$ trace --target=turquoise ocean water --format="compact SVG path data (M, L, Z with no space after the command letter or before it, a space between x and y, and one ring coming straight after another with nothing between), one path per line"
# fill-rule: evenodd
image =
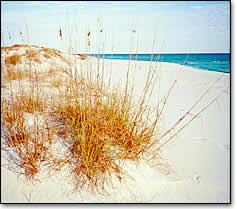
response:
M203 53L199 54L153 54L153 61L157 61L159 59L160 62L164 62L175 63L183 65L191 66L192 67L201 70L205 70L221 72L230 73L230 53ZM130 54L104 54L104 55L105 60L106 59L127 60L129 60ZM132 54L131 57L132 60L145 61L150 61L151 59L151 54ZM97 54L87 54L87 55L96 57L100 56ZM104 56L101 53L100 58Z

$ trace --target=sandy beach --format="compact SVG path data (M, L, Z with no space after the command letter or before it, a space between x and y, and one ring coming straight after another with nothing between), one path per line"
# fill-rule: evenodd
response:
M101 203L210 203L230 203L230 74L195 69L190 67L172 63L166 63L162 62L158 63L153 62L152 65L160 75L159 86L155 87L153 93L150 98L148 105L155 108L157 103L157 92L159 91L161 104L171 85L176 79L176 83L167 101L166 107L162 115L162 128L165 130L169 129L203 94L211 85L211 87L207 94L202 99L200 103L190 114L190 116L194 115L216 98L218 99L210 105L207 109L196 118L171 141L161 155L171 168L172 172L168 173L164 172L158 168L152 167L141 161L137 165L130 162L124 163L124 168L133 179L126 178L120 182L114 179L113 188L109 183L106 187L109 194L104 195L91 193L83 190L76 193L72 192L73 187L67 172L66 167L54 175L48 177L47 172L43 167L37 175L38 181L33 183L25 181L23 176L18 174L9 168L10 161L9 148L2 146L1 155L1 183L2 203L82 203L86 202ZM128 61L124 60L104 60L104 69L105 81L109 80L111 74L111 82L115 85L119 85L122 91L125 86ZM135 98L140 96L142 92L146 81L146 76L151 62L139 61L131 61L130 66L132 73L135 72L134 92ZM79 60L75 55L76 65L81 66L92 65L96 69L98 60L95 58L90 58L86 60ZM41 66L42 71L47 71L51 63ZM99 64L102 69L103 63L102 58ZM2 89L2 98L4 95L5 90ZM62 61L55 60L60 65Z

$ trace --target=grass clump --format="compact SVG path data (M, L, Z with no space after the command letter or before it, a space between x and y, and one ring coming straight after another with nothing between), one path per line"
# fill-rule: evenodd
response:
M21 56L17 55L13 55L5 58L5 63L8 65L12 65L21 64L22 63L21 58Z
M6 71L1 73L3 74L2 75L3 79L6 79L8 81L17 80L21 80L25 79L29 77L28 73L26 71L14 70L6 69Z
M106 132L109 128L108 126L112 125L111 121L106 121L110 124L105 125L105 119L108 118L109 110L102 109L104 105L97 103L96 106L91 107L81 105L77 103L72 106L68 104L61 105L58 109L58 114L62 122L64 122L64 131L60 133L66 140L69 135L69 141L67 141L70 153L71 163L76 189L81 188L86 185L91 189L103 189L106 177L110 176L114 173L120 180L122 171L117 162L118 158L115 151L111 145L111 141Z
M82 81L71 80L70 85L55 107L54 117L60 122L60 130L58 133L64 140L70 152L69 156L71 168L73 174L76 190L85 186L93 190L104 189L105 180L114 176L120 180L127 175L122 166L124 161L129 160L136 162L144 157L155 137L155 122L151 125L147 120L143 120L144 116L149 117L149 113L145 111L140 111L140 106L136 105L132 101L132 96L119 93L119 89L114 88L112 94L104 90L99 79L95 82L89 82L89 78Z
M3 100L1 103L2 132L1 137L3 143L12 148L15 157L15 161L18 168L22 168L27 179L34 179L35 175L39 172L40 164L47 159L48 146L46 142L49 137L49 128L44 124L42 128L39 122L39 117L33 117L33 124L29 125L29 117L27 120L25 112L29 112L33 113L37 106L28 101L25 97L22 97L21 100L18 99L12 102L12 101Z

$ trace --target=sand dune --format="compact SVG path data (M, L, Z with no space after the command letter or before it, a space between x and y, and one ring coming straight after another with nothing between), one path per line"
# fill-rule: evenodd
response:
M177 203L226 203L230 202L230 90L230 75L228 74L194 69L189 67L171 63L152 63L153 67L157 69L161 76L160 83L160 98L162 99L167 93L172 83L177 80L175 87L168 99L168 104L162 116L162 122L164 130L171 127L198 99L213 83L213 86L197 108L192 114L196 113L220 94L217 100L212 105L181 132L176 136L174 141L169 144L162 154L163 157L174 171L168 174L156 168L149 166L142 161L137 165L128 162L124 167L134 179L126 179L121 182L114 180L114 189L108 184L106 187L110 194L106 195L94 194L84 191L73 193L73 187L65 168L60 172L50 177L47 174L47 170L42 169L37 177L40 181L33 183L25 181L22 175L19 176L10 166L14 161L14 157L9 155L9 148L2 147L1 155L2 163L1 167L2 177L1 181L2 203L21 202L26 202L63 203L72 202L76 203L87 202L134 202ZM122 60L104 60L105 79L109 80L111 71L111 82L118 85L124 89L126 78L126 74L128 67L128 61ZM134 94L138 96L142 93L148 68L151 63L143 61L131 61L131 69L136 70L135 79ZM40 66L36 61L38 68L43 72L48 72L53 62L57 63L57 68L64 66L68 67L66 60L70 60L68 56L60 52L58 56L47 58L42 54L42 59L38 56L42 63ZM96 67L98 60L94 58L90 58L86 60L80 60L78 56L73 56L73 63L78 66L90 63ZM148 105L156 107L157 99L158 86L154 90L154 95L152 95ZM7 96L7 90L2 88L2 96ZM40 50L36 47L36 53L41 54ZM23 69L23 64L19 64L19 67ZM5 51L2 56L8 56ZM221 79L218 82L214 83L217 79ZM24 53L23 48L20 53ZM100 63L102 68L102 59ZM61 150L61 147L56 148Z

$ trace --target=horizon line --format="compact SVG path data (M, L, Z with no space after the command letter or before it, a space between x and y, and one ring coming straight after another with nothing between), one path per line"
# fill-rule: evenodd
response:
M159 53L146 53L148 52L144 53L122 53L114 52L116 53L112 52L114 53L73 53L71 54L81 55L79 54L84 55L98 55L98 54L102 55L105 54L103 55L108 54L116 54L114 55L119 54L129 55L132 54L130 55L148 54L146 55L153 54L161 54L159 55L166 54L231 54L231 52L192 52L188 53L180 52L173 52L169 53L171 52Z

